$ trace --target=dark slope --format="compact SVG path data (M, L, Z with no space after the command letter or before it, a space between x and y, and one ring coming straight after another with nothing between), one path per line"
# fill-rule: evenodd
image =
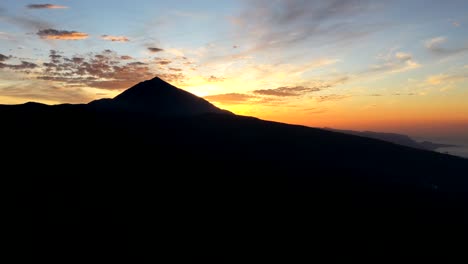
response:
M13 172L6 177L10 200L19 211L11 216L21 216L17 222L24 227L15 229L17 239L34 234L34 243L42 254L56 254L61 251L69 258L97 254L108 258L121 259L130 256L133 263L140 257L161 258L166 255L174 259L196 260L196 256L223 257L234 258L247 248L258 250L258 245L306 248L302 241L347 240L365 239L371 241L403 240L410 243L430 241L436 243L456 239L467 239L467 160L446 155L396 145L377 140L299 126L295 126L228 114L166 115L129 110L110 111L94 105L70 105L50 106L29 104L21 106L0 106L4 157L2 169ZM151 96L144 93L137 96L138 100ZM32 230L30 222L24 219L34 219Z

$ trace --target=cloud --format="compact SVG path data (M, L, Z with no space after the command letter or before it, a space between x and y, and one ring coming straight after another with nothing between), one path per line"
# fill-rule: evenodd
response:
M425 47L430 50L437 50L440 45L441 44L446 42L446 37L439 36L441 37L436 37L425 41Z
M371 7L370 1L364 0L339 0L327 1L305 0L290 0L286 1L278 0L244 0L245 8L241 14L233 18L234 24L238 29L239 40L247 40L248 43L242 43L242 47L249 47L247 53L257 51L279 48L289 47L303 43L312 43L316 46L320 44L336 43L342 41L359 38L366 35L375 30L376 24L365 23L366 19L355 19L361 16Z
M128 37L122 36L103 35L102 34L101 39L102 39L114 42L126 42L130 41Z
M225 80L225 78L219 77L212 75L209 77L205 79L209 82L221 82Z
M337 101L345 99L350 97L352 96L346 95L342 95L333 94L329 95L321 96L315 98L316 101L319 102L333 101Z
M274 89L267 89L257 90L253 91L254 94L265 95L274 96L285 97L296 96L300 96L308 93L320 91L322 87L311 87L298 86L294 87L281 87ZM327 86L325 87L329 87L331 86Z
M1 95L6 96L22 98L29 100L45 100L58 102L77 103L82 103L91 101L93 98L87 94L80 88L72 88L68 87L66 88L54 85L40 81L36 80L28 80L28 81L16 83L16 84L7 86L0 89Z
M65 9L69 7L65 6L51 4L30 4L26 6L29 9Z
M2 54L0 54L0 62L3 62L11 58L11 56L7 56Z
M401 72L419 68L421 65L414 60L412 55L408 53L402 52L396 52L387 58L383 58L383 63L379 64L372 65L365 73L386 72L394 73L395 72Z
M155 58L156 64L161 65L167 65L172 63L172 61L167 59Z
M426 78L426 82L427 84L437 86L435 85L446 84L461 81L467 80L468 78L468 74L465 74L461 73L459 74L444 74L432 75Z
M61 40L79 40L86 39L90 36L86 33L85 33L74 31L59 30L53 29L45 29L37 31L37 35L44 39Z
M453 24L452 25L455 27L460 27L461 25L459 22L455 21L451 23Z
M443 45L447 42L447 38L443 36L439 36L425 41L425 46L427 49L435 54L440 55L448 56L461 53L466 52L468 51L468 45L466 45L459 47L443 47Z
M64 86L72 86L91 87L110 90L119 90L128 88L139 82L158 76L170 82L181 82L185 79L185 75L180 72L174 72L169 69L164 69L158 68L158 71L153 70L148 63L142 62L125 55L120 55L110 50L106 50L100 53L69 57L62 55L57 50L50 50L49 61L42 64L40 75L38 73L38 78L42 80L52 81Z
M5 10L0 8L0 18L2 22L6 22L26 29L29 30L33 29L35 30L39 30L53 27L50 23L34 17L30 16L24 16L12 15L8 14Z
M38 67L38 65L34 63L25 61L21 61L21 63L19 64L5 64L0 62L0 69L8 69L21 71L25 70L29 70L34 69Z
M0 32L0 39L3 40L14 40L13 34L12 36L11 34L4 32Z
M325 108L319 109L321 108L306 108L301 110L310 114L320 114L324 113L328 111L329 110Z
M183 69L177 68L169 68L170 71L181 72L182 70Z
M154 47L149 47L147 48L150 52L155 53L156 53L164 51L165 50L160 48Z
M249 94L233 93L228 93L226 94L222 94L205 96L204 98L209 101L214 102L229 104L239 104L244 103L253 99L257 98L256 96L248 95Z

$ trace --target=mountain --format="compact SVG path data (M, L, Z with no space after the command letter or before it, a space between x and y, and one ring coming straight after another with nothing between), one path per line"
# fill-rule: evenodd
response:
M155 76L154 79L142 82L125 91L113 99L103 99L91 102L90 105L101 110L107 110L120 111L149 114L147 113L163 116L190 116L208 113L228 114L228 111L219 109L204 99L197 97L181 89L175 87Z
M160 258L183 262L212 259L216 262L239 262L252 253L278 260L279 256L260 251L259 245L282 253L286 247L296 250L295 256L310 257L310 243L332 241L333 249L338 250L337 241L354 241L359 238L373 243L395 241L416 244L465 240L468 236L468 160L444 154L397 145L379 140L319 129L261 120L256 118L235 115L217 108L205 101L178 89L157 78L134 86L115 98L78 105L46 105L30 103L22 105L0 106L2 149L2 171L5 201L12 209L3 211L11 234L10 245L33 254L36 260L41 254L49 259L62 253L66 260L84 259L125 260L140 262L147 258L155 260Z
M439 148L448 147L456 147L455 145L441 144L426 141L418 142L406 135L399 134L393 133L387 133L367 131L363 131L343 130L328 128L324 128L324 129L337 132L348 134L365 137L377 139L389 142L396 144L414 148L434 151Z

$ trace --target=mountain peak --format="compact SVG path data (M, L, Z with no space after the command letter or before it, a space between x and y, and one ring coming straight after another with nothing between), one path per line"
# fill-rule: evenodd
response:
M103 101L101 105L106 108L122 111L126 111L144 113L149 113L162 116L190 116L208 113L222 113L226 114L231 112L217 108L207 101L188 92L178 88L170 84L158 77L139 83L123 92L111 100Z

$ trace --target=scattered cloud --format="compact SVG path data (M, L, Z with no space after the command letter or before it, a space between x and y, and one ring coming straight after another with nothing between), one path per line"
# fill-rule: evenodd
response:
M443 45L447 43L447 38L443 36L439 36L425 41L425 47L430 51L434 53L434 54L447 56L461 53L466 52L468 51L468 44L465 45L460 47L444 47Z
M110 41L115 42L126 42L130 41L128 37L122 36L103 35L102 34L101 39Z
M164 51L165 50L160 48L154 47L149 47L147 48L150 52L155 53L156 53Z
M49 61L44 63L41 68L42 72L39 75L38 79L56 82L66 86L74 86L91 87L112 90L119 90L128 88L141 81L153 78L154 76L158 76L170 82L181 82L186 76L179 71L175 72L168 69L160 69L156 71L147 63L136 60L129 56L125 55L120 55L113 51L109 50L104 50L103 52L95 54L90 53L85 55L68 57L60 54L57 50L50 50Z
M74 31L61 30L51 29L45 29L37 31L37 35L44 39L59 40L79 40L86 39L90 36L86 33L85 33Z
M26 6L29 9L64 9L69 8L66 6L50 4L30 4Z
M330 95L326 95L317 97L314 99L318 102L335 101L337 101L345 99L352 97L348 95L342 95L332 94Z
M253 99L256 99L257 97L252 95L237 93L229 93L225 94L222 94L205 96L204 98L209 101L214 102L229 104L240 104L244 103Z
M286 97L299 96L314 92L320 91L323 87L311 87L298 86L294 87L281 87L274 89L270 89L254 90L253 93L255 94L273 96ZM330 87L328 84L326 87Z
M0 69L8 69L20 71L29 70L34 69L38 67L38 65L34 63L25 61L21 61L21 63L19 64L7 64L0 62Z
M453 24L452 25L455 27L460 27L461 25L459 22L455 21L451 23Z

